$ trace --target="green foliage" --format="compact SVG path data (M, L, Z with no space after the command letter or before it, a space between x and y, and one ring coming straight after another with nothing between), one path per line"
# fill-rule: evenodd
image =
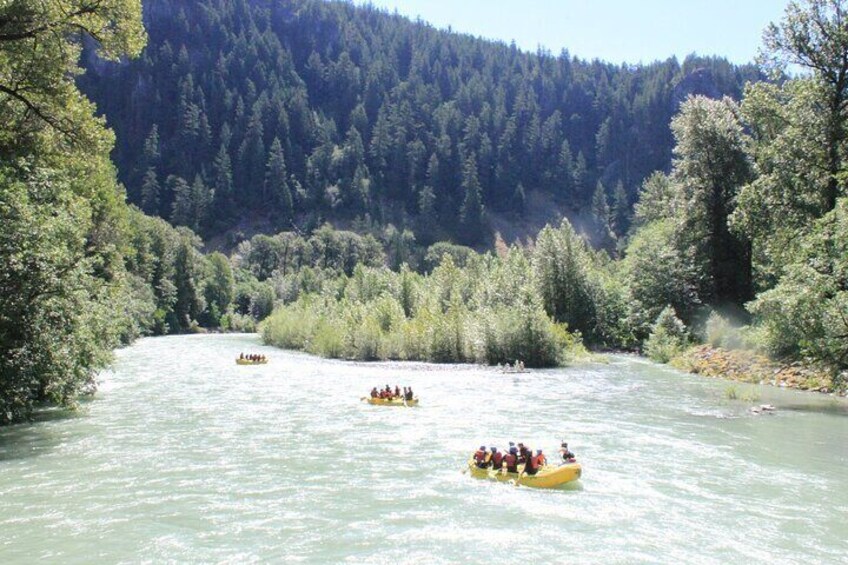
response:
M521 359L529 366L557 366L582 348L580 340L566 331L565 326L553 322L545 313L530 281L530 264L520 251L514 250L504 260L482 255L463 269L454 265L450 256L428 276L418 275L404 268L400 273L358 266L351 277L342 277L338 284L327 285L321 293L303 295L294 303L277 308L261 327L264 342L274 345L305 350L319 355L363 360L386 359L495 363Z
M827 362L841 369L848 368L848 265L848 203L843 197L837 201L837 207L817 222L812 232L800 242L797 260L786 267L786 274L775 288L763 293L749 306L763 330L768 350L778 356L792 356L803 355Z
M474 250L468 247L456 245L446 242L439 242L432 245L428 248L423 261L423 266L427 271L431 271L440 265L449 256L454 265L461 267L465 266L475 254Z
M594 315L594 305L591 299L591 290L589 276L590 264L592 260L586 244L576 233L565 219L559 229L547 227L540 232L536 242L533 264L538 291L545 309L552 318L585 335L592 333L592 319Z
M78 80L109 119L120 139L114 156L133 203L139 203L144 175L154 160L160 186L172 174L191 182L198 175L216 192L207 234L234 226L241 220L264 216L278 229L290 229L284 184L288 184L296 225L370 217L377 227L417 225L417 238L427 245L446 237L474 246L490 240L492 234L485 220L487 212L522 215L523 202L533 192L545 192L560 206L588 207L599 178L611 189L621 182L630 202L645 176L669 167L673 140L668 126L688 76L697 70L709 77L708 89L738 98L746 81L761 78L754 65L735 66L722 59L697 57L632 66L584 61L567 54L531 53L403 19L367 6L317 0L296 0L267 4L244 0L201 2L158 0L146 12L151 44L138 61L110 65L84 54L92 71ZM159 151L140 152L155 125ZM175 196L164 188L159 198L167 208ZM274 167L274 187L267 184L269 166ZM467 164L473 160L476 170L473 176Z
M207 306L205 325L213 327L219 326L221 317L227 310L234 299L235 293L235 281L231 265L228 258L220 253L213 253L207 257L208 265L208 274L204 290L204 295Z
M745 149L746 139L737 104L728 98L717 101L698 96L686 100L671 125L676 140L674 165L671 176L683 203L681 228L678 237L695 251L694 266L699 272L699 293L702 299L722 303L726 302L741 303L752 298L752 278L751 248L748 239L730 231L729 218L734 210L736 197L741 187L751 180L751 168Z
M97 278L94 273L96 258L85 255L85 234L93 227L86 200L73 195L67 179L58 171L42 170L35 172L4 167L0 172L0 258L4 268L0 270L0 346L0 424L7 424L28 416L36 403L46 401L66 404L94 385L94 371L104 365L109 358L109 349L117 344L121 318L110 311L110 301L117 296L119 287Z
M651 329L651 333L644 346L645 354L651 359L659 363L666 363L684 350L689 340L687 329L683 322L677 317L673 307L667 306L658 316Z
M740 349L744 348L746 344L740 328L736 326L726 318L714 311L710 313L705 325L705 336L706 342L713 346L728 349Z
M95 372L110 359L110 350L124 340L132 339L152 323L151 291L123 266L126 209L108 157L113 138L74 83L83 40L96 36L101 54L111 58L137 54L145 40L138 0L106 0L99 2L45 0L41 2L14 0L0 4L0 156L0 378L0 425L26 419L40 402L71 406L79 394L93 390Z
M678 225L669 219L653 222L638 230L629 244L622 268L632 298L634 318L632 322L634 331L643 333L650 321L655 319L666 306L670 305L686 319L690 319L701 302L698 292L699 282L693 250L682 245L678 240Z
M76 88L73 78L81 72L78 67L83 41L88 37L96 37L100 55L111 59L137 55L145 43L145 32L141 24L141 0L103 0L95 3L85 0L47 0L36 2L28 0L10 0L0 5L0 110L5 120L0 132L0 146L3 154L25 155L45 132L58 138L46 139L41 151L55 143L72 146L76 149L96 155L107 155L111 147L111 136L106 133L102 120L94 118L92 106Z

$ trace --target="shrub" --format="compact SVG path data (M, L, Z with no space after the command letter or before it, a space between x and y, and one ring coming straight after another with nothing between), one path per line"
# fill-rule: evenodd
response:
M728 320L713 310L710 314L705 325L705 334L706 342L715 347L720 347L726 349L744 349L744 340L741 331Z
M688 333L684 324L677 316L672 306L667 306L659 315L652 327L651 333L645 344L645 354L651 359L660 363L667 363L674 357L683 351L688 342Z

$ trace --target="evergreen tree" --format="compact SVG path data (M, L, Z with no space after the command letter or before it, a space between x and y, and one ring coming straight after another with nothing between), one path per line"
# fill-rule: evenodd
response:
M231 209L234 204L233 198L234 194L233 187L232 168L229 154L224 143L222 144L212 166L212 176L213 182L212 187L214 192L215 206L215 214L219 217L223 218L227 217L232 213Z
M594 227L594 237L599 246L603 248L608 248L612 242L613 239L611 227L611 214L604 185L599 181L593 194L592 201L592 215Z
M276 137L272 144L266 167L263 201L267 202L275 213L275 223L280 226L289 226L293 218L293 198L288 183L286 166L281 143Z
M626 191L623 182L619 181L616 185L613 195L612 216L612 227L615 234L622 238L626 234L630 224L630 208L629 199Z
M141 189L141 207L144 212L150 215L158 215L160 204L160 188L155 169L150 167L145 174Z
M166 180L166 185L167 191L172 195L172 207L170 220L172 224L180 226L190 226L194 223L195 215L195 205L191 186L182 178L175 175L170 175Z
M417 233L420 241L424 244L428 245L434 242L436 238L438 219L436 208L436 196L434 190L427 184L419 194L418 207L419 205L418 226Z
M460 238L465 244L473 245L481 242L484 235L484 212L481 189L478 179L477 165L475 156L471 154L466 161L463 171L463 180L462 187L465 193L460 215Z
M582 200L587 198L589 189L589 173L587 163L582 151L579 151L572 173L573 184L576 198Z
M264 189L265 169L267 161L267 155L263 139L262 115L258 106L252 113L238 154L239 162L239 173L236 184L240 188L236 198L241 202L252 206L261 205L261 194Z
M157 168L160 164L160 143L158 130L158 126L154 124L144 142L143 148L141 165L144 170L148 171L152 168Z

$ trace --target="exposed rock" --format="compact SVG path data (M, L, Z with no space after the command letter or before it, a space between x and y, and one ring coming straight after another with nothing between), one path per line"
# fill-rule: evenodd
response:
M795 362L785 365L781 365L761 355L747 351L727 350L705 345L701 345L689 349L671 362L672 365L682 370L710 377L722 378L749 383L768 384L774 386L827 393L833 393L835 388L832 375L824 368L801 362ZM764 405L757 408L762 411L774 410L771 405Z

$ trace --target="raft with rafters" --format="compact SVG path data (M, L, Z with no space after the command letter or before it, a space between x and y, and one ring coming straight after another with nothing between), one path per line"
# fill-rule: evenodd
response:
M267 359L255 361L253 360L239 358L235 360L238 365L262 365L268 363Z
M404 401L404 398L393 398L389 399L381 398L372 398L370 397L365 400L370 404L374 405L387 406L417 406L419 402L419 398L413 398L413 399Z
M515 482L519 485L537 488L556 488L578 480L582 475L582 467L578 462L566 463L559 466L548 465L542 466L535 475L522 474L524 464L518 466L518 473L509 473L504 469L496 471L489 468L479 468L472 458L468 462L469 473L475 478L495 480L502 482Z

